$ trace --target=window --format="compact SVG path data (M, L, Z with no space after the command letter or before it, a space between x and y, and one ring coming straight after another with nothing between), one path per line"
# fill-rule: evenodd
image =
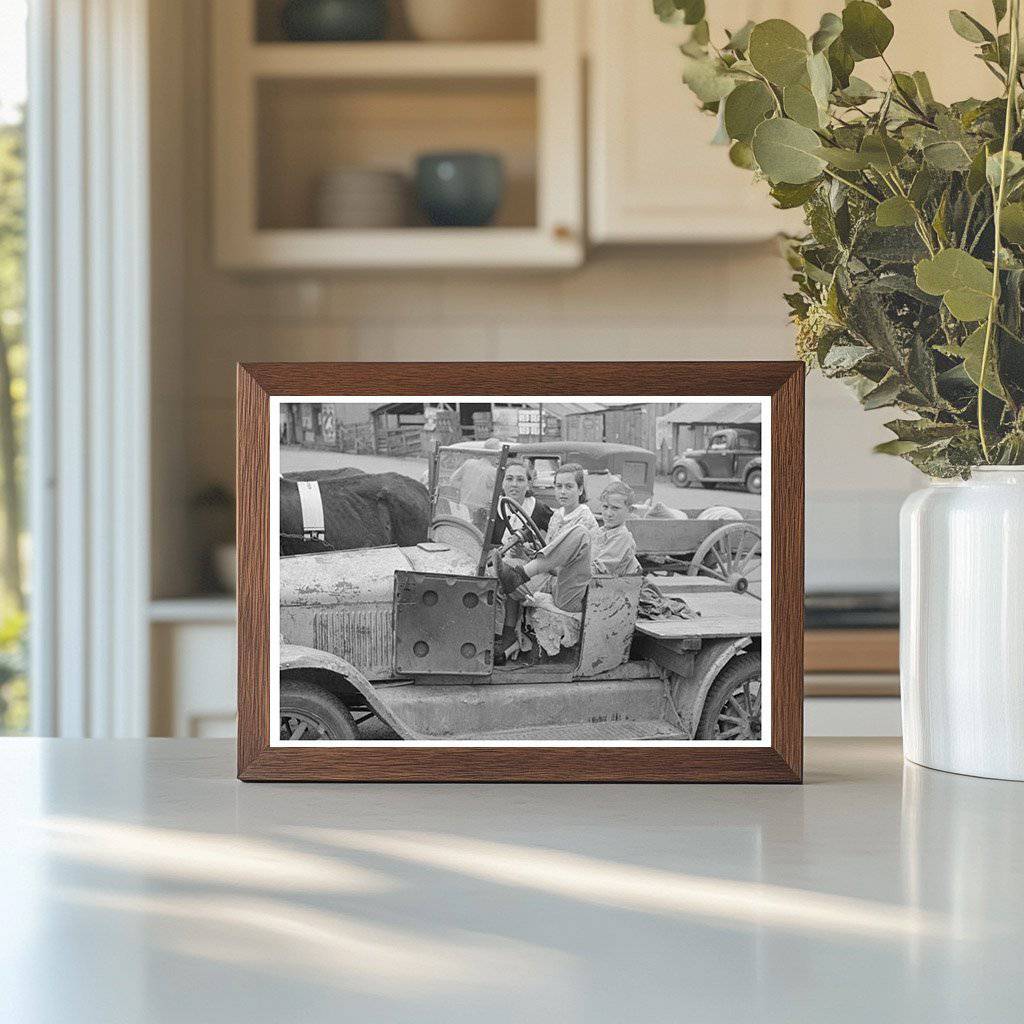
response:
M647 484L647 463L640 461L627 461L623 462L622 477L624 481L632 486L643 485Z
M25 472L23 442L26 415L25 278L25 179L26 35L26 2L18 0L0 5L0 735L25 732L29 725L28 683L26 664L27 625L24 562L27 544L23 515L24 476Z
M711 450L728 450L729 444L728 435L724 434L715 434L712 439L709 448Z
M755 435L749 434L739 434L737 437L737 447L742 450L749 451L755 451L760 449L759 440Z

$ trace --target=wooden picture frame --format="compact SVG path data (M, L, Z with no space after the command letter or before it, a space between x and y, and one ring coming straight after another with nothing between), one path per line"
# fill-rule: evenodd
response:
M703 782L794 783L802 780L804 513L804 366L797 361L721 362L379 363L282 363L238 364L237 377L238 705L238 778L245 781ZM762 443L770 458L770 638L770 735L759 747L673 743L631 746L483 745L280 746L271 743L271 628L271 558L278 558L278 540L271 536L271 446L279 443L271 433L271 404L279 396L427 396L500 396L512 389L519 395L602 396L612 401L619 396L747 396L765 399L770 412L770 439Z

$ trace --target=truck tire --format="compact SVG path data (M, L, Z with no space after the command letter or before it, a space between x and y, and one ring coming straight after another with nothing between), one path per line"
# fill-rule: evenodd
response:
M748 492L755 494L760 494L762 485L762 476L761 469L757 468L748 473L745 480L745 485Z
M710 688L702 711L695 738L705 740L728 739L761 739L761 654L756 652L735 656L719 674ZM727 735L735 729L736 735Z
M681 465L673 468L671 475L672 482L676 487L683 488L689 487L693 481L691 473L686 466Z
M358 731L351 714L340 698L319 684L305 679L292 677L280 679L280 739L285 740L347 740L358 739Z

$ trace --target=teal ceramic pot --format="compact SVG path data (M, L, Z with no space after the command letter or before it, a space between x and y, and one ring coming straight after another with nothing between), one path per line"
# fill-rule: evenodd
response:
M434 226L476 227L490 224L504 196L504 171L502 159L494 154L475 152L442 152L425 154L418 158L416 170L416 188L419 204Z
M382 39L387 27L387 0L288 0L282 11L281 18L284 34L289 40L307 42L368 41Z

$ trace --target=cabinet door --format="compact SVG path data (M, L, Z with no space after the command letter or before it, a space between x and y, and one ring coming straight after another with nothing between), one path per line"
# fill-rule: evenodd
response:
M653 13L650 0L591 0L589 15L589 168L590 236L594 242L692 242L758 239L800 227L799 211L780 212L771 205L765 183L753 183L751 174L730 164L726 147L709 145L716 129L715 119L699 111L695 99L682 82L679 44L687 38L689 27L662 24ZM823 4L806 0L738 0L712 7L713 31L718 35L724 27L738 28L748 19L787 18L808 32L816 28Z
M768 237L782 230L798 230L802 221L799 211L780 212L771 207L766 186L730 164L725 147L709 145L716 128L714 119L700 112L692 95L682 83L678 44L688 36L688 27L661 24L648 0L590 0L588 23L590 30L589 170L590 236L594 242L747 240ZM897 31L887 56L896 69L927 71L936 97L946 103L972 95L983 98L998 94L998 83L973 55L973 46L955 35L947 19L946 7L905 1L886 10ZM842 3L805 0L737 0L711 6L713 32L772 17L787 18L809 35L825 10L841 11ZM967 0L957 5L991 26L992 10L989 0ZM858 74L878 84L888 76L880 61L859 64Z

